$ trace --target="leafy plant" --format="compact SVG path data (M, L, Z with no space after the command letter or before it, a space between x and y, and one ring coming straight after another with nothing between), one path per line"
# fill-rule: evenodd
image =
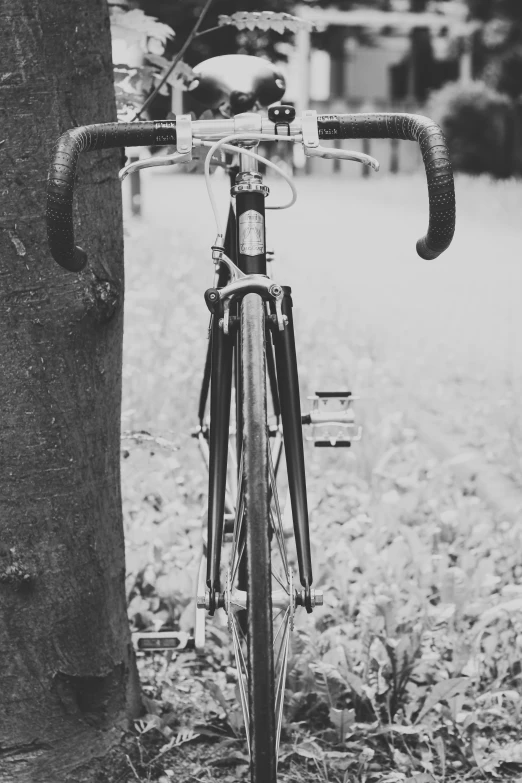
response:
M281 34L285 33L287 30L295 33L302 28L312 29L313 26L311 22L285 12L275 12L271 11L255 12L243 12L239 11L231 15L219 15L217 24L221 27L229 25L236 27L239 30L248 30L252 31L258 29L266 31L271 30Z
M522 636L522 530L518 518L506 519L491 512L475 493L474 482L459 483L450 464L439 461L419 437L406 410L397 410L391 373L375 351L372 362L363 355L373 399L365 401L372 426L365 429L355 468L346 454L309 458L308 472L315 585L324 592L324 605L309 616L297 611L288 676L285 721L281 747L281 778L291 783L327 780L337 783L421 783L518 779L522 774L520 751ZM133 437L123 443L130 453L122 465L130 614L136 628L157 628L164 624L190 633L207 482L195 448L174 453L138 436L145 422L176 428L177 436L191 426L190 400L200 387L194 371L194 352L206 350L191 316L198 300L197 275L190 264L164 265L162 251L154 268L150 233L137 223L130 224L129 301L125 388L126 427ZM151 769L145 765L179 732L190 729L200 737L165 752L156 763L154 781L171 769L177 783L191 783L195 779L244 780L244 739L234 693L238 682L227 631L218 614L207 626L207 643L204 658L187 651L169 659L164 655L139 656L140 673L147 695L145 715L157 714L173 734L168 737L154 726L134 739L147 763L132 760L144 781ZM461 179L480 204L496 199L505 206L499 184ZM172 309L171 298L158 299L157 290L171 286L185 291L179 308ZM325 346L309 339L310 360L321 368ZM156 244L163 249L171 234L162 234L156 219ZM172 354L172 335L181 330L186 337ZM176 248L184 247L185 234L175 237ZM169 407L162 403L171 391L175 402ZM369 454L368 465L362 465L363 448ZM353 350L369 352L364 343Z
M473 174L488 173L498 177L506 177L512 173L511 151L512 147L510 140L512 117L511 103L508 97L499 93L484 83L477 81L469 84L451 83L432 95L427 111L441 126L447 139L453 165L456 170Z
M312 28L311 23L285 12L237 12L231 15L219 15L217 26L198 32L200 26L212 1L208 0L185 42L172 61L163 56L167 42L175 36L174 31L167 25L137 9L126 10L119 6L111 6L111 26L113 37L127 45L123 63L116 63L114 67L117 108L120 119L138 119L157 94L168 94L167 86L190 89L195 80L192 68L182 59L194 39L228 26L241 30L270 30L283 34L287 31L296 32L301 27ZM137 47L141 48L142 58L148 65L136 62L136 54L131 51ZM152 89L152 93L144 101L144 94Z
M482 77L490 87L517 99L522 93L522 15L520 3L515 0L468 0L471 14L483 23L475 39L477 59L480 60Z
M113 40L114 77L117 109L119 119L128 119L130 113L139 107L143 101L144 94L152 88L158 77L159 70L155 63L146 64L146 60L150 57L158 56L164 51L167 41L174 38L175 33L169 26L146 14L140 9L127 10L118 5L110 5L111 32Z

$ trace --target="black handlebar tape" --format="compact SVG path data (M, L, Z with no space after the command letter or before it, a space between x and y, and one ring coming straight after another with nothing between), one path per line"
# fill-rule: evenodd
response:
M369 114L323 115L318 116L319 137L323 139L332 138L342 139L383 138L411 140L419 142L426 172L429 195L429 225L427 234L417 242L417 253L424 259L429 260L437 258L451 243L455 228L455 197L453 175L448 149L443 133L438 125L427 117L412 114L373 113Z
M118 147L167 145L176 143L175 121L159 122L109 123L79 127L69 130L60 137L54 150L48 176L47 197L47 228L48 242L51 254L58 264L70 271L79 272L84 268L87 262L87 253L74 243L73 215L73 197L78 157L81 152Z

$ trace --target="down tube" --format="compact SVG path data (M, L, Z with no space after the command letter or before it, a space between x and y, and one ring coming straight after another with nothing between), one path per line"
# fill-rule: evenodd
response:
M282 307L283 315L287 317L284 330L280 331L276 323L272 332L274 341L281 412L289 487L301 585L309 590L313 580L311 558L303 442L297 363L292 312L291 288L285 286Z

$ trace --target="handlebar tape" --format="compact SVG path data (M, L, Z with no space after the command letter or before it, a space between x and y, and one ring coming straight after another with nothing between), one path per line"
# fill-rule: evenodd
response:
M427 260L435 259L448 248L453 238L455 227L455 197L453 175L448 149L443 133L438 125L427 117L412 114L372 113L368 114L322 115L318 117L319 137L323 139L332 138L342 139L383 138L411 140L419 143L426 172L429 195L429 225L427 235L417 241L417 252L420 257Z
M47 232L50 251L56 262L69 271L79 272L87 265L87 255L82 248L75 246L73 224L73 198L77 164L79 153L86 151L118 147L167 145L176 143L175 121L164 122L108 123L78 127L68 131L60 137L54 150L49 172L47 190Z
M455 225L455 199L452 169L445 139L438 125L426 117L408 114L348 114L344 115L319 115L318 120L319 137L344 139L359 138L393 138L417 141L420 145L427 176L430 212L428 232L417 244L417 252L423 259L434 259L448 247L453 237ZM79 127L68 131L61 136L56 146L49 172L47 194L47 215L48 241L52 257L68 271L81 271L87 263L87 256L84 250L74 244L73 215L73 195L77 163L80 152L108 148L145 145L158 146L176 143L175 121L157 122L109 123Z

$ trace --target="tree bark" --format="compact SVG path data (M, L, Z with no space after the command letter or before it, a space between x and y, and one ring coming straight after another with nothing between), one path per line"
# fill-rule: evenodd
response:
M126 614L124 584L124 549L120 491L119 449L123 315L123 253L121 201L117 176L119 151L86 154L80 162L76 227L78 240L91 257L88 271L76 276L58 267L48 253L45 235L45 182L50 154L58 136L71 126L115 120L109 21L106 0L0 0L0 506L0 781L19 783L56 783L91 780L102 759L118 744L127 719L137 712L139 694Z

